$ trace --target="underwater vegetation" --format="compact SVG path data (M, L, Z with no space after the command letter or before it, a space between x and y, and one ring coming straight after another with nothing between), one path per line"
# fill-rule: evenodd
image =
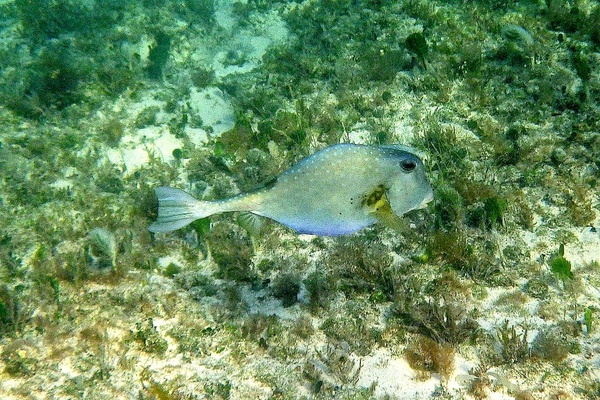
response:
M420 336L406 348L405 356L409 364L414 370L418 371L417 379L421 379L425 380L429 378L431 372L438 373L446 381L454 369L454 350L450 345L444 344L439 344L432 340L426 337Z
M125 4L113 1L105 2L101 5L74 0L25 0L2 4L3 15L17 27L18 39L26 51L7 53L3 60L3 89L0 99L8 107L19 115L33 119L40 119L47 111L61 111L68 107L84 103L92 105L105 96L116 96L143 79L145 74L152 80L161 80L171 51L171 31L162 30L160 21L166 11L161 3L138 1ZM214 4L212 0L192 0L184 2L168 2L164 4L170 12L195 22L197 29L210 29L214 22ZM142 9L155 21L149 24L142 19L134 18L127 20L131 30L125 31L121 29L128 15L138 15ZM109 45L97 45L99 36L105 37Z
M600 258L598 181L600 165L600 6L594 1L494 2L387 1L319 0L293 2L188 0L182 1L133 1L25 0L0 3L0 364L0 398L30 398L32 386L39 398L93 398L188 399L203 398L360 399L389 398L406 389L407 397L486 399L491 397L588 399L600 397L598 379ZM158 214L154 188L167 185L182 188L198 199L217 200L268 185L288 167L330 145L349 142L373 145L406 144L416 148L435 195L428 208L408 213L394 230L377 224L344 238L302 236L266 219L258 225L244 215L205 217L176 232L155 235L146 229ZM234 127L220 135L196 114L190 90L216 88L233 109Z
M561 244L558 251L556 255L551 258L549 262L550 268L552 272L558 279L562 281L564 286L566 280L573 279L574 276L571 270L572 266L570 262L564 257L564 245Z

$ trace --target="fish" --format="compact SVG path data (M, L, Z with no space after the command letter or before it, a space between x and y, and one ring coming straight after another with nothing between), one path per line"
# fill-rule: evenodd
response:
M426 176L424 164L410 147L399 145L374 146L344 143L327 147L302 160L282 173L264 188L216 201L199 200L182 190L169 187L156 187L155 191L158 201L158 217L148 228L153 233L165 233L179 229L198 219L225 212L247 212L273 220L291 228L298 233L322 236L338 236L347 235L379 222L389 226L395 224L401 216L409 211L426 207L433 197L433 191Z

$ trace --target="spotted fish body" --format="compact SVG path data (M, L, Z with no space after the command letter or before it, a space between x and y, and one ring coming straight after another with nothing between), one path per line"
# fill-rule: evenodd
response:
M246 211L272 219L292 228L299 233L329 236L336 236L349 234L377 222L387 213L397 217L411 210L424 207L432 198L432 191L425 175L422 162L408 147L396 145L379 147L350 144L338 144L324 149L303 160L280 175L273 185L260 190L213 202L196 200L188 194L177 189L162 187L155 189L159 202L158 219L148 229L153 232L168 232L182 227L197 219L221 212Z

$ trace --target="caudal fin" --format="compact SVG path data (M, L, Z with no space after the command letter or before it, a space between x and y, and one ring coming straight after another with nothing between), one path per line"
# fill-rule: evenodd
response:
M168 187L159 187L155 189L159 204L157 220L148 227L149 231L163 233L173 231L183 227L200 218L203 218L213 214L219 212L218 208L215 203L197 200L187 193L181 190Z

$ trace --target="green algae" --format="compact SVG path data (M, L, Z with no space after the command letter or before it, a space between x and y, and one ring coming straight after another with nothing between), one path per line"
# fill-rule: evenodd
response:
M299 398L298 391L323 398L373 398L377 386L358 386L362 363L382 347L413 362L413 369L452 378L450 356L458 352L474 361L471 383L448 398L502 391L522 396L559 395L563 389L589 399L599 393L586 357L597 344L596 307L588 289L600 281L592 259L573 257L597 231L598 145L598 5L588 2L531 4L475 3L468 9L433 1L388 2L310 1L287 7L284 3L235 2L234 12L247 18L239 26L256 24L271 10L282 14L295 37L268 50L256 70L224 76L209 62L185 52L209 31L215 40L208 45L217 50L229 35L215 21L213 1L167 3L146 2L154 31L161 25L170 41L144 55L146 18L137 2L98 9L75 1L29 2L2 4L8 18L2 25L22 24L17 36L32 53L0 49L3 67L0 118L4 127L1 140L0 227L0 369L17 387L8 394L17 396L33 384L54 396L114 397L126 379L131 395L143 398L245 397L249 380L258 382L265 398ZM329 144L352 140L383 144L410 141L404 131L414 133L413 145L424 151L436 194L433 206L408 216L412 228L398 232L374 227L350 238L302 240L268 223L252 241L244 229L218 218L169 236L151 235L145 229L153 217L152 186L175 183L209 199L229 195L265 182L299 158ZM232 97L236 110L236 128L205 144L192 143L190 130L204 127L184 103L190 86L218 85ZM147 140L149 162L132 171L105 156L109 148L121 151L140 131L159 126L182 141L170 162ZM249 61L244 49L224 49L226 65L239 68ZM64 356L73 363L75 377L63 375L52 366ZM181 354L181 373L162 366L143 370L138 365L159 365ZM138 100L151 92L165 104L139 107ZM99 227L109 233L108 247L89 234ZM414 53L427 68L413 68L410 56ZM553 255L559 242L566 245L570 254ZM164 78L169 85L158 87L147 76ZM66 378L65 387L52 386L57 374ZM491 383L490 369L508 377ZM512 321L493 326L477 323L501 320L505 316ZM92 267L101 265L113 270L97 273ZM519 390L502 384L517 381Z

